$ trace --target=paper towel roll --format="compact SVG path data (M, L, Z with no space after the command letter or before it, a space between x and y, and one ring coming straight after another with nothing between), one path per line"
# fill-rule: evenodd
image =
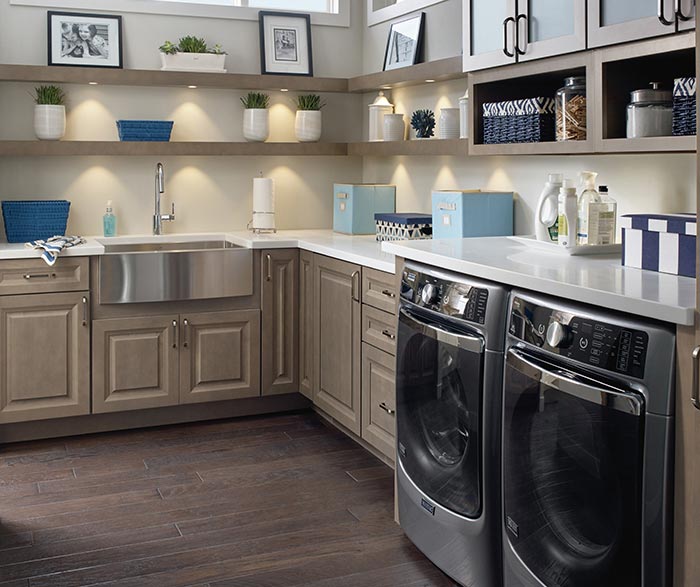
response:
M268 178L254 178L253 197L253 212L274 213L275 207L274 180Z

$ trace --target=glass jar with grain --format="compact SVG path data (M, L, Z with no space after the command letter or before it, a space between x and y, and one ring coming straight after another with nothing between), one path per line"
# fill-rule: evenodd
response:
M556 141L578 141L585 140L587 136L586 123L586 77L567 77L565 81L565 85L556 92Z

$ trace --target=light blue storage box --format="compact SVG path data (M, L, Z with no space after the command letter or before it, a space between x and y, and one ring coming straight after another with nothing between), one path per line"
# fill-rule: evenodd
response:
M366 184L334 184L334 211L333 228L335 232L347 234L375 234L375 223L374 214L379 213L395 212L395 193L396 189L394 185Z
M475 190L465 191L460 190L454 191L432 191L433 239L493 236L509 236L513 234L513 193Z

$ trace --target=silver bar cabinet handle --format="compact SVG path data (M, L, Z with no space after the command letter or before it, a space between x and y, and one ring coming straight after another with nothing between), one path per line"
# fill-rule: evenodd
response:
M87 327L88 323L88 300L86 296L83 296L82 299L83 312L82 317L82 325Z
M184 319L183 322L183 346L184 348L188 348L189 344L189 323L188 319Z
M173 333L173 341L172 348L176 349L178 348L179 330L178 325L178 321L173 319L172 323Z
M691 401L694 407L700 410L700 391L699 387L700 383L700 346L696 346L692 352L693 370L691 396Z
M359 296L360 295L355 293L358 288L356 286L360 272L361 271L354 271L351 276L352 284L352 293L351 293L353 301L358 302L360 301Z
M379 405L380 408L390 415L394 415L395 414L395 410L388 407L385 402L381 402Z
M392 298L395 298L396 296L397 295L393 292L389 290L386 289L381 291L382 295Z
M383 330L382 332L382 336L383 335L391 340L395 340L397 336L388 330Z
M666 0L658 0L657 7L657 16L659 20L662 24L667 26L671 26L675 24L675 20L670 21L666 19L665 14L665 10L664 5Z
M516 52L520 55L525 55L528 43L528 39L527 32L528 32L529 20L527 14L519 14L515 20L515 48ZM526 34L525 49L520 49L520 25L521 19L524 19L526 24Z
M510 52L507 47L508 43L508 34L507 36L508 23L512 21L515 25L516 19L513 17L507 17L503 22L503 51L506 56L511 57L515 57L515 52Z
M49 274L50 273L45 273L43 274L24 274L24 279L29 280L33 279L46 278L55 278L57 274L53 273Z
M272 258L270 253L266 254L266 262L267 266L266 273L266 281L269 281L268 282L272 280Z
M692 13L689 15L685 15L682 10L682 0L675 0L675 13L678 19L685 22L692 20L693 16Z

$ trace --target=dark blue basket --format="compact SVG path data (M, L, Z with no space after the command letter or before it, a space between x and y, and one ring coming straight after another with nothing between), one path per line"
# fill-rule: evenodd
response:
M536 114L483 117L484 144L532 143L537 142L555 141L555 114L544 113Z
M170 121L144 120L116 120L120 141L169 142L172 129L174 122Z
M2 201L2 210L6 235L8 242L13 243L27 242L40 239L44 240L59 235L65 235L70 206L70 202L65 200L37 200L15 201Z

